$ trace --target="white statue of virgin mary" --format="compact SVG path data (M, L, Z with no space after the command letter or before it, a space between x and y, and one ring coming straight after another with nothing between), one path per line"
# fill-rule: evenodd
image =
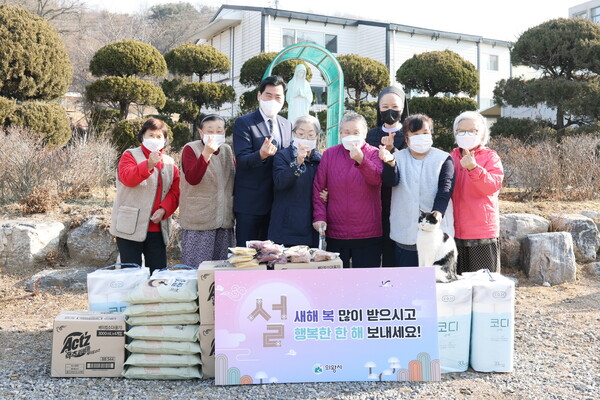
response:
M302 116L309 115L309 108L313 100L313 94L306 78L307 73L306 68L303 64L298 64L295 69L294 75L287 85L286 100L288 107L288 120L293 124L298 117Z

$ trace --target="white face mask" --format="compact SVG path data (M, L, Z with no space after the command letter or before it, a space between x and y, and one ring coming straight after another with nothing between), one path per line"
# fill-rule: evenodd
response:
M470 150L476 147L480 144L480 139L478 135L473 135L465 134L460 136L456 136L456 141L458 146L463 149L468 150Z
M345 149L349 151L354 147L354 144L357 144L359 148L363 146L364 142L364 140L361 136L355 135L348 135L342 138L342 144Z
M270 118L274 118L281 110L283 106L284 105L280 103L275 100L269 100L267 101L259 100L260 106L260 108L266 116Z
M158 151L164 148L165 144L165 139L153 138L144 138L142 143L146 148L152 152Z
M207 143L210 138L213 138L215 143L217 144L217 147L219 147L223 144L225 143L225 135L217 134L203 134L204 138L203 140L205 144Z
M299 144L300 145L310 148L308 149L310 150L314 150L312 149L316 148L317 140L315 139L311 139L313 140L306 139L294 138L293 141L293 146L297 149Z
M421 154L426 153L431 149L433 142L431 134L420 134L418 135L410 136L408 145L410 149L417 153Z

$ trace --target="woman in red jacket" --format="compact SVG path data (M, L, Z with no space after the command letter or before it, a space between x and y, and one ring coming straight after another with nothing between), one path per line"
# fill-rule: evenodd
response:
M454 122L454 134L458 147L451 152L455 167L455 185L452 197L454 213L455 238L459 254L457 272L460 274L486 268L493 272L500 272L499 235L499 210L498 197L502 184L504 174L500 159L496 152L486 147L489 137L489 133L484 116L471 110L459 115Z
M171 216L179 205L179 172L172 158L162 152L167 143L168 129L165 122L150 117L143 125L138 135L141 146L126 150L118 163L117 192L112 211L110 231L117 239L117 244L122 262L142 265L142 253L145 259L145 264L151 271L166 267L167 262L166 249L169 240Z

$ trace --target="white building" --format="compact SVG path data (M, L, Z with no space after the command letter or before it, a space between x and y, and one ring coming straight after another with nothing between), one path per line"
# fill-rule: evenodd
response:
M600 0L593 0L583 3L579 4L570 8L569 9L569 18L580 18L587 19L595 23L600 24Z
M438 50L452 50L475 65L480 75L480 91L476 98L480 111L494 106L492 93L497 81L511 76L510 51L511 42L489 39L483 37L396 24L327 16L269 8L229 5L222 5L209 24L201 33L199 43L210 44L228 56L232 63L231 70L226 74L215 74L204 78L208 81L226 83L233 86L237 96L251 89L239 84L240 69L246 60L263 52L278 52L290 44L301 42L312 42L323 46L335 55L356 54L382 62L389 68L391 82L395 84L395 73L404 61L419 53ZM316 94L322 93L326 85L314 67L311 87ZM237 110L230 109L232 116Z

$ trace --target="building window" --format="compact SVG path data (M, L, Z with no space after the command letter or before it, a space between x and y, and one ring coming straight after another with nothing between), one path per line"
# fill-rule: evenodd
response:
M573 18L578 18L587 19L587 13L588 12L584 11L573 15Z
M337 35L332 35L326 34L325 37L325 48L329 51L333 53L337 53Z
M498 55L489 55L488 66L488 70L494 71L498 71L499 69L499 59Z
M595 23L600 23L600 7L596 7L592 9L591 10L591 21Z
M293 30L287 29L283 29L282 34L283 32L283 46L284 48L291 45L295 43L295 31Z
M337 35L324 34L319 32L286 29L282 29L282 40L283 48L293 44L304 42L317 44L324 47L333 53L337 53Z

